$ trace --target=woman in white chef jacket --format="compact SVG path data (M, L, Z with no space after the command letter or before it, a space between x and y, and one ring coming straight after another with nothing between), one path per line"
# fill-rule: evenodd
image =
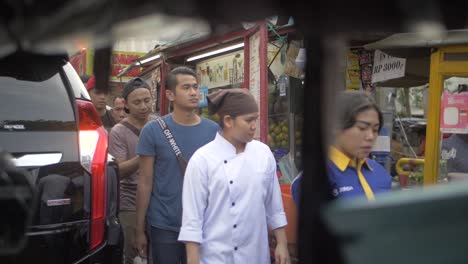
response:
M221 90L208 95L208 106L211 113L218 113L221 129L214 140L196 151L189 161L184 179L182 203L183 207L182 224L178 241L186 243L188 264L234 263L243 264L248 263L264 264L271 263L268 239L268 228L274 232L277 242L274 256L277 264L290 263L285 231L287 223L282 201L280 188L276 174L276 163L268 146L254 139L257 120L259 116L257 103L251 93L246 89L237 88Z

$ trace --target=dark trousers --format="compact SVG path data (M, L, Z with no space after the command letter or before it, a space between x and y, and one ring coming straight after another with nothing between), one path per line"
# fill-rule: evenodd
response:
M185 244L177 241L179 233L162 229L151 227L151 247L153 255L153 264L187 264L186 257Z

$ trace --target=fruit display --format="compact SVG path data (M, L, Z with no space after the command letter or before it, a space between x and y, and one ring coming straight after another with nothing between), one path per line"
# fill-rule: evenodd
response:
M289 128L287 120L285 118L281 120L277 121L271 118L269 119L268 138L268 144L272 149L279 148L289 148ZM296 122L296 128L294 134L296 147L297 146L302 144L302 126L301 122Z
M268 144L272 149L279 148L289 148L289 130L288 123L286 119L275 121L271 118L269 121L268 135L268 139L267 140Z

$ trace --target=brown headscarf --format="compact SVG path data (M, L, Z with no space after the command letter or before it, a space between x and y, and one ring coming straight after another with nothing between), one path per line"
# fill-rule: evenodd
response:
M246 114L254 113L259 111L257 103L252 95L249 90L242 88L234 88L230 89L223 89L212 93L207 96L208 107L210 114L218 113L220 118L226 115L229 115L233 117Z

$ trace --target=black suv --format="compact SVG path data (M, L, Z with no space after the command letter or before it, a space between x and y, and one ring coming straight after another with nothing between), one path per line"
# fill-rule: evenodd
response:
M118 206L118 173L117 166L108 160L108 136L84 86L76 72L70 64L67 56L37 54L22 52L16 52L0 59L0 148L13 156L13 160L17 167L27 172L27 179L34 188L37 197L32 218L26 229L26 242L24 248L14 254L7 256L0 256L0 263L103 263L120 262L122 254L122 241L121 228L117 218ZM3 211L1 218L14 217Z

